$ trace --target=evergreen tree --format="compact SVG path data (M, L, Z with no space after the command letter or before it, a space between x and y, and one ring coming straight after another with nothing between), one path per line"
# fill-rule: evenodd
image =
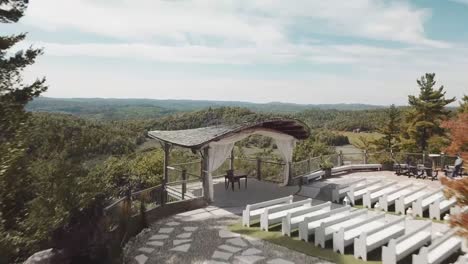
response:
M459 113L468 113L468 95L464 95L463 99L462 97L462 102L460 102L460 106L458 110Z
M27 117L24 107L30 101L46 90L45 79L37 80L31 84L24 84L21 75L22 71L28 66L34 63L36 57L42 53L42 49L36 49L30 48L26 50L16 52L13 56L8 56L8 50L21 41L25 39L25 34L10 36L0 36L0 122L0 144L4 144L15 137L16 132ZM26 5L25 1L13 0L0 0L0 22L5 23L17 22L22 15Z
M400 132L400 111L392 104L386 112L387 116L387 119L383 127L380 128L379 131L384 136L374 142L378 150L394 150L397 145L399 140L398 136Z
M403 140L403 144L406 150L415 151L424 151L428 150L428 144L430 137L444 136L444 131L440 126L441 122L447 118L451 112L444 107L455 101L455 98L446 99L445 96L444 86L440 86L439 88L435 88L436 82L434 73L427 73L417 81L420 91L419 96L409 96L409 102L410 108L406 114L406 131L404 131Z
M21 72L28 66L34 63L36 57L43 52L39 49L30 48L11 55L8 51L19 42L25 39L25 34L9 36L0 36L0 164L0 263L11 261L9 253L19 251L19 245L23 243L21 239L21 234L18 230L19 221L26 213L24 209L26 202L30 197L30 180L25 172L26 168L23 163L25 152L23 142L26 135L26 122L29 115L24 109L26 104L46 90L45 79L39 79L31 84L26 84L22 81ZM0 23L15 23L22 17L27 4L27 0L0 0Z

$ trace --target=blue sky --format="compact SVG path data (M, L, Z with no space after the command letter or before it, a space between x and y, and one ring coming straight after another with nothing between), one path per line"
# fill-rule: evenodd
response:
M228 100L260 102L278 101L300 103L335 103L406 104L408 94L417 93L416 79L426 72L437 72L439 83L445 85L448 95L459 98L468 91L468 0L326 0L66 0L31 1L27 14L18 25L0 25L0 31L10 33L29 32L27 41L16 48L29 46L44 47L45 52L36 65L27 70L27 80L46 75L50 89L45 95L53 97L89 97Z

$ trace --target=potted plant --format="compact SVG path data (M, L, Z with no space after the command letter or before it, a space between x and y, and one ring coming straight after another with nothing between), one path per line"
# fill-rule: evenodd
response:
M323 170L325 173L324 177L330 177L331 175L331 170L334 166L334 164L327 159L322 159L320 165L319 165L322 171Z

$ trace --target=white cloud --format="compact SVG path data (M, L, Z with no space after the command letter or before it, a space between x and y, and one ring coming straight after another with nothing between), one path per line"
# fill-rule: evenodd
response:
M138 69L128 69L123 73L116 73L114 65L93 69L76 62L70 65L54 65L49 62L40 63L30 72L30 76L46 75L51 86L48 96L180 98L236 100L264 102L273 101L284 101L308 103L364 102L377 104L406 102L405 94L415 93L415 78L426 72L435 72L444 77L443 81L458 97L466 88L465 69L468 64L468 52L466 48L432 39L426 34L424 24L431 16L431 10L413 7L408 1L362 0L180 0L171 1L151 0L43 0L31 1L27 15L22 22L28 26L58 33L54 42L46 39L33 44L45 47L45 58L57 57L63 61L68 59L73 63L76 58L85 57L193 64L282 64L302 62L319 67L323 65L339 65L347 68L344 74L312 74L303 78L290 79L286 74L279 73L275 80L266 80L251 72L251 79L241 76L234 80L228 76L201 75L194 78L184 78L185 72L173 72L170 78L139 76ZM67 35L82 32L117 38L116 42L111 43L95 41L59 41L63 32ZM331 44L312 38L306 33L315 33L355 37L352 44ZM399 48L379 47L361 44L364 39L400 42ZM299 33L301 41L295 39Z
M185 0L175 1L153 0L121 0L117 1L73 0L62 1L58 0L31 1L27 16L23 23L49 30L71 29L129 40L153 40L187 44L210 45L215 37L223 45L237 44L252 45L259 47L275 46L288 41L288 29L297 23L311 31L362 37L372 39L396 41L404 43L440 47L447 47L447 43L430 39L424 33L424 23L430 16L430 10L414 8L405 1L391 2L380 0L295 0L291 1L275 0Z
M70 44L42 42L38 42L33 45L45 48L45 57L87 57L155 61L160 62L210 64L252 64L265 63L272 64L291 63L301 61L316 64L350 65L354 68L369 69L375 70L380 68L384 70L392 69L437 68L452 69L456 72L468 64L468 49L457 47L448 50L444 49L420 48L404 48L396 49L354 44L344 45L329 45L319 44L301 45L285 43L279 46L262 48L252 47L216 47L196 45L185 45L173 46L145 43L107 44L100 43ZM32 44L26 42L16 48L25 48Z

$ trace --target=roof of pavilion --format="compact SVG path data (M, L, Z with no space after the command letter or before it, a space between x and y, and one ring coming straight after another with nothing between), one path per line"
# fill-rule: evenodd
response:
M193 129L166 131L149 131L148 136L163 142L183 147L195 149L200 148L213 141L218 141L231 135L245 131L254 130L266 130L278 133L286 134L292 136L298 140L302 140L308 138L310 134L310 130L308 126L299 120L284 118L274 118L261 121L229 125L220 125Z

